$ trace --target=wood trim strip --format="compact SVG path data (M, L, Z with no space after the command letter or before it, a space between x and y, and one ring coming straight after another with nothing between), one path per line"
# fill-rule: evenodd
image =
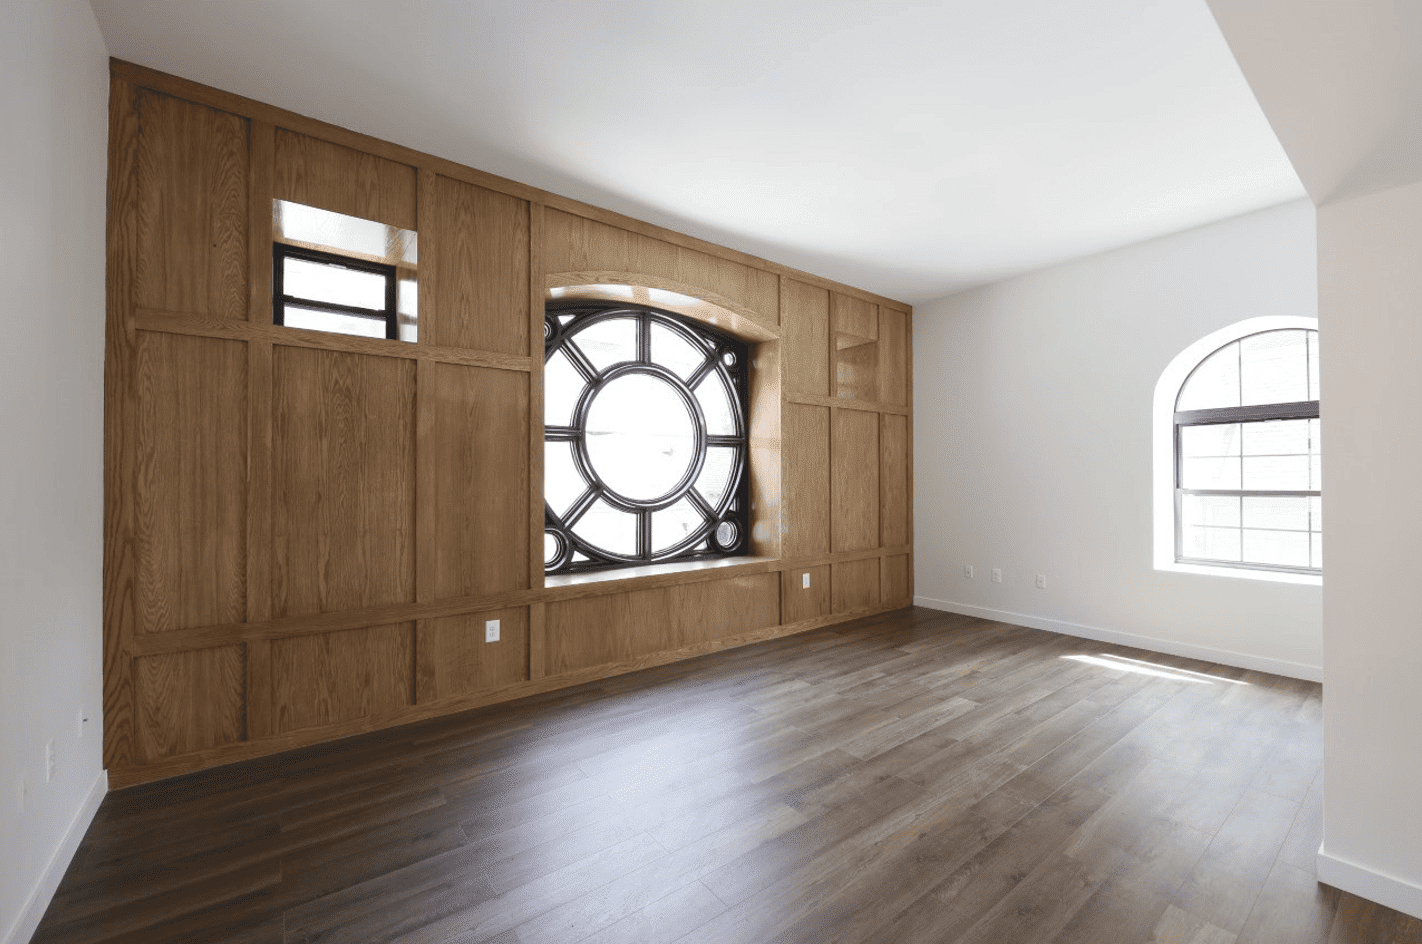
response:
M847 409L899 415L912 415L912 406L901 406L880 402L830 396L824 396L791 392L786 392L783 398L788 402L805 405L828 407L832 409ZM833 369L833 360L830 367Z
M544 281L547 290L577 286L598 285L622 285L675 292L716 306L753 323L749 331L757 336L748 339L753 343L778 339L781 335L781 325L768 321L759 313L726 297L693 284L650 274L626 271L597 270L548 273ZM783 296L779 306L783 312Z
M246 620L261 623L271 617L271 489L273 346L269 340L253 338L247 342L248 431ZM272 321L271 281L272 273L272 196L274 191L275 131L273 124L253 120L250 127L249 173L248 258L250 288L248 324L269 325ZM246 643L246 734L250 740L272 735L270 642L254 638Z
M133 329L214 338L250 341L261 340L274 345L311 348L377 356L427 360L469 366L527 372L533 369L533 359L523 356L411 343L397 340L366 338L242 321L228 321L181 313L138 308L131 321Z

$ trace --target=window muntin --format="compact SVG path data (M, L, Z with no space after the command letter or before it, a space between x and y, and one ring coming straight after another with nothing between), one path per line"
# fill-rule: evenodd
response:
M650 307L570 300L550 303L545 320L545 567L552 573L744 553L748 501L748 351L745 343L690 319Z
M1317 330L1283 329L1256 333L1225 345L1202 360L1180 387L1174 415L1177 562L1312 573L1322 572L1321 467Z

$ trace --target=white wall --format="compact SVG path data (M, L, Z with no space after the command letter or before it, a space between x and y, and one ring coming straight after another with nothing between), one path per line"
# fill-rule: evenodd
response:
M90 6L80 1L5 3L0 30L0 187L0 317L7 332L0 351L0 649L0 941L26 941L69 857L76 820L81 832L103 788L98 711L101 705L101 576L105 174L107 122L107 54ZM57 750L56 778L46 784L46 744L53 739ZM81 740L76 729L81 706L91 719ZM21 812L21 778L28 782L28 798Z
M915 481L916 589L918 603L1315 679L1322 666L1321 588L1154 570L1152 554L1152 400L1159 375L1180 351L1206 334L1248 317L1317 315L1315 214L1305 199L1063 265L915 307ZM992 567L1004 569L1001 585L988 580ZM1034 588L1037 573L1047 575L1047 590ZM962 568L974 564L977 578L964 579ZM1327 331L1321 337L1324 364L1329 356Z

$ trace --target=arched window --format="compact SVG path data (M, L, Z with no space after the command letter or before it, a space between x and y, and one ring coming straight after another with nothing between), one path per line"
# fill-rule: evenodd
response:
M1174 512L1174 563L1318 575L1322 567L1321 468L1318 330L1301 326L1250 332L1212 348L1203 358L1193 348L1185 368L1190 372L1176 388L1170 419Z
M551 573L743 553L747 538L748 480L747 346L739 340L686 317L650 307L583 300L551 301L545 317L545 567Z

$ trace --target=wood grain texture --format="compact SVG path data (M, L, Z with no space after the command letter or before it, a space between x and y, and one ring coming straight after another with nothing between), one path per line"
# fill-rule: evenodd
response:
M841 613L877 605L880 601L880 561L876 558L832 564L832 592L833 612Z
M879 478L880 466L878 414L848 409L833 410L832 470L831 477L832 495L833 551L869 550L879 545Z
M218 319L246 320L248 312L248 122L241 117L140 88L135 95L138 126L136 179L137 193L137 248L133 278L134 303L140 306L187 312Z
M414 704L414 624L406 623L273 641L271 649L273 714L277 733L340 723L370 716L387 715Z
M750 427L750 455L749 460L750 496L751 554L761 557L777 557L781 554L783 529L782 450L782 341L770 341L750 346L751 368L749 397Z
M278 126L276 131L274 185L276 198L411 230L417 230L417 187L415 167Z
M430 252L438 272L434 312L420 314L420 341L430 344L528 356L541 353L541 334L529 336L529 207L526 201L442 176L436 179ZM536 341L537 351L529 349Z
M418 700L421 704L500 688L528 679L528 608L513 608L421 621L417 629L417 680ZM497 619L500 623L500 640L491 644L485 641L485 622Z
M897 406L908 406L909 371L908 344L909 316L903 312L880 305L879 312L877 351L879 359L878 370L879 389L878 401Z
M906 605L912 601L912 568L910 555L904 555L887 555L882 558L882 571L881 582L883 602Z
M888 547L910 543L908 497L911 490L908 461L909 417L890 414L881 414L879 418L880 426L879 460L880 464L880 545Z
M700 286L668 278L641 273L600 270L549 273L543 278L550 297L589 299L646 305L681 314L729 333L749 343L775 340L780 337L780 327L764 320L764 316L732 300Z
M241 645L143 657L135 659L139 740L141 755L149 761L242 741L245 736L245 654Z
M242 343L141 332L137 340L137 469L136 491L139 574L138 632L152 633L242 620L246 615L247 354Z
M878 328L878 306L858 297L854 297L840 292L832 292L830 301L832 330L836 336L842 335L865 341L874 341L879 337Z
M782 622L789 623L825 616L831 613L831 565L820 565L811 567L799 567L781 572ZM803 587L803 575L809 575L812 584L807 588Z
M273 537L273 613L278 617L414 601L413 543L414 519L414 364L410 361L278 346L274 358Z
M677 647L715 641L779 624L781 620L778 575L766 573L677 586L669 590L669 607L677 628L674 636Z
M835 337L835 393L838 398L871 402L877 401L879 393L879 381L878 376L879 362L878 343L840 334Z
M529 478L527 441L530 421L528 378L526 374L432 363L422 376L419 397L428 404L431 429L422 439L421 480L431 491L419 497L422 533L420 553L427 570L429 585L423 599L494 594L528 588Z
M529 588L540 588L544 586L545 572L543 538L544 455L545 451L543 418L544 378L541 338L544 313L545 275L543 258L544 228L544 207L530 203L528 243L528 317L532 367L529 373L526 452L528 456L528 498L526 512L528 542L525 549ZM543 611L539 608L529 614L530 657L528 663L531 672L535 664L531 654L534 647L542 645ZM532 641L535 634L540 637L537 645Z
M830 291L789 278L783 280L782 336L785 342L786 362L785 382L787 391L829 397L833 392L830 387L831 346L830 341Z
M788 558L798 558L830 553L830 408L787 403L784 407L782 429L783 555Z

